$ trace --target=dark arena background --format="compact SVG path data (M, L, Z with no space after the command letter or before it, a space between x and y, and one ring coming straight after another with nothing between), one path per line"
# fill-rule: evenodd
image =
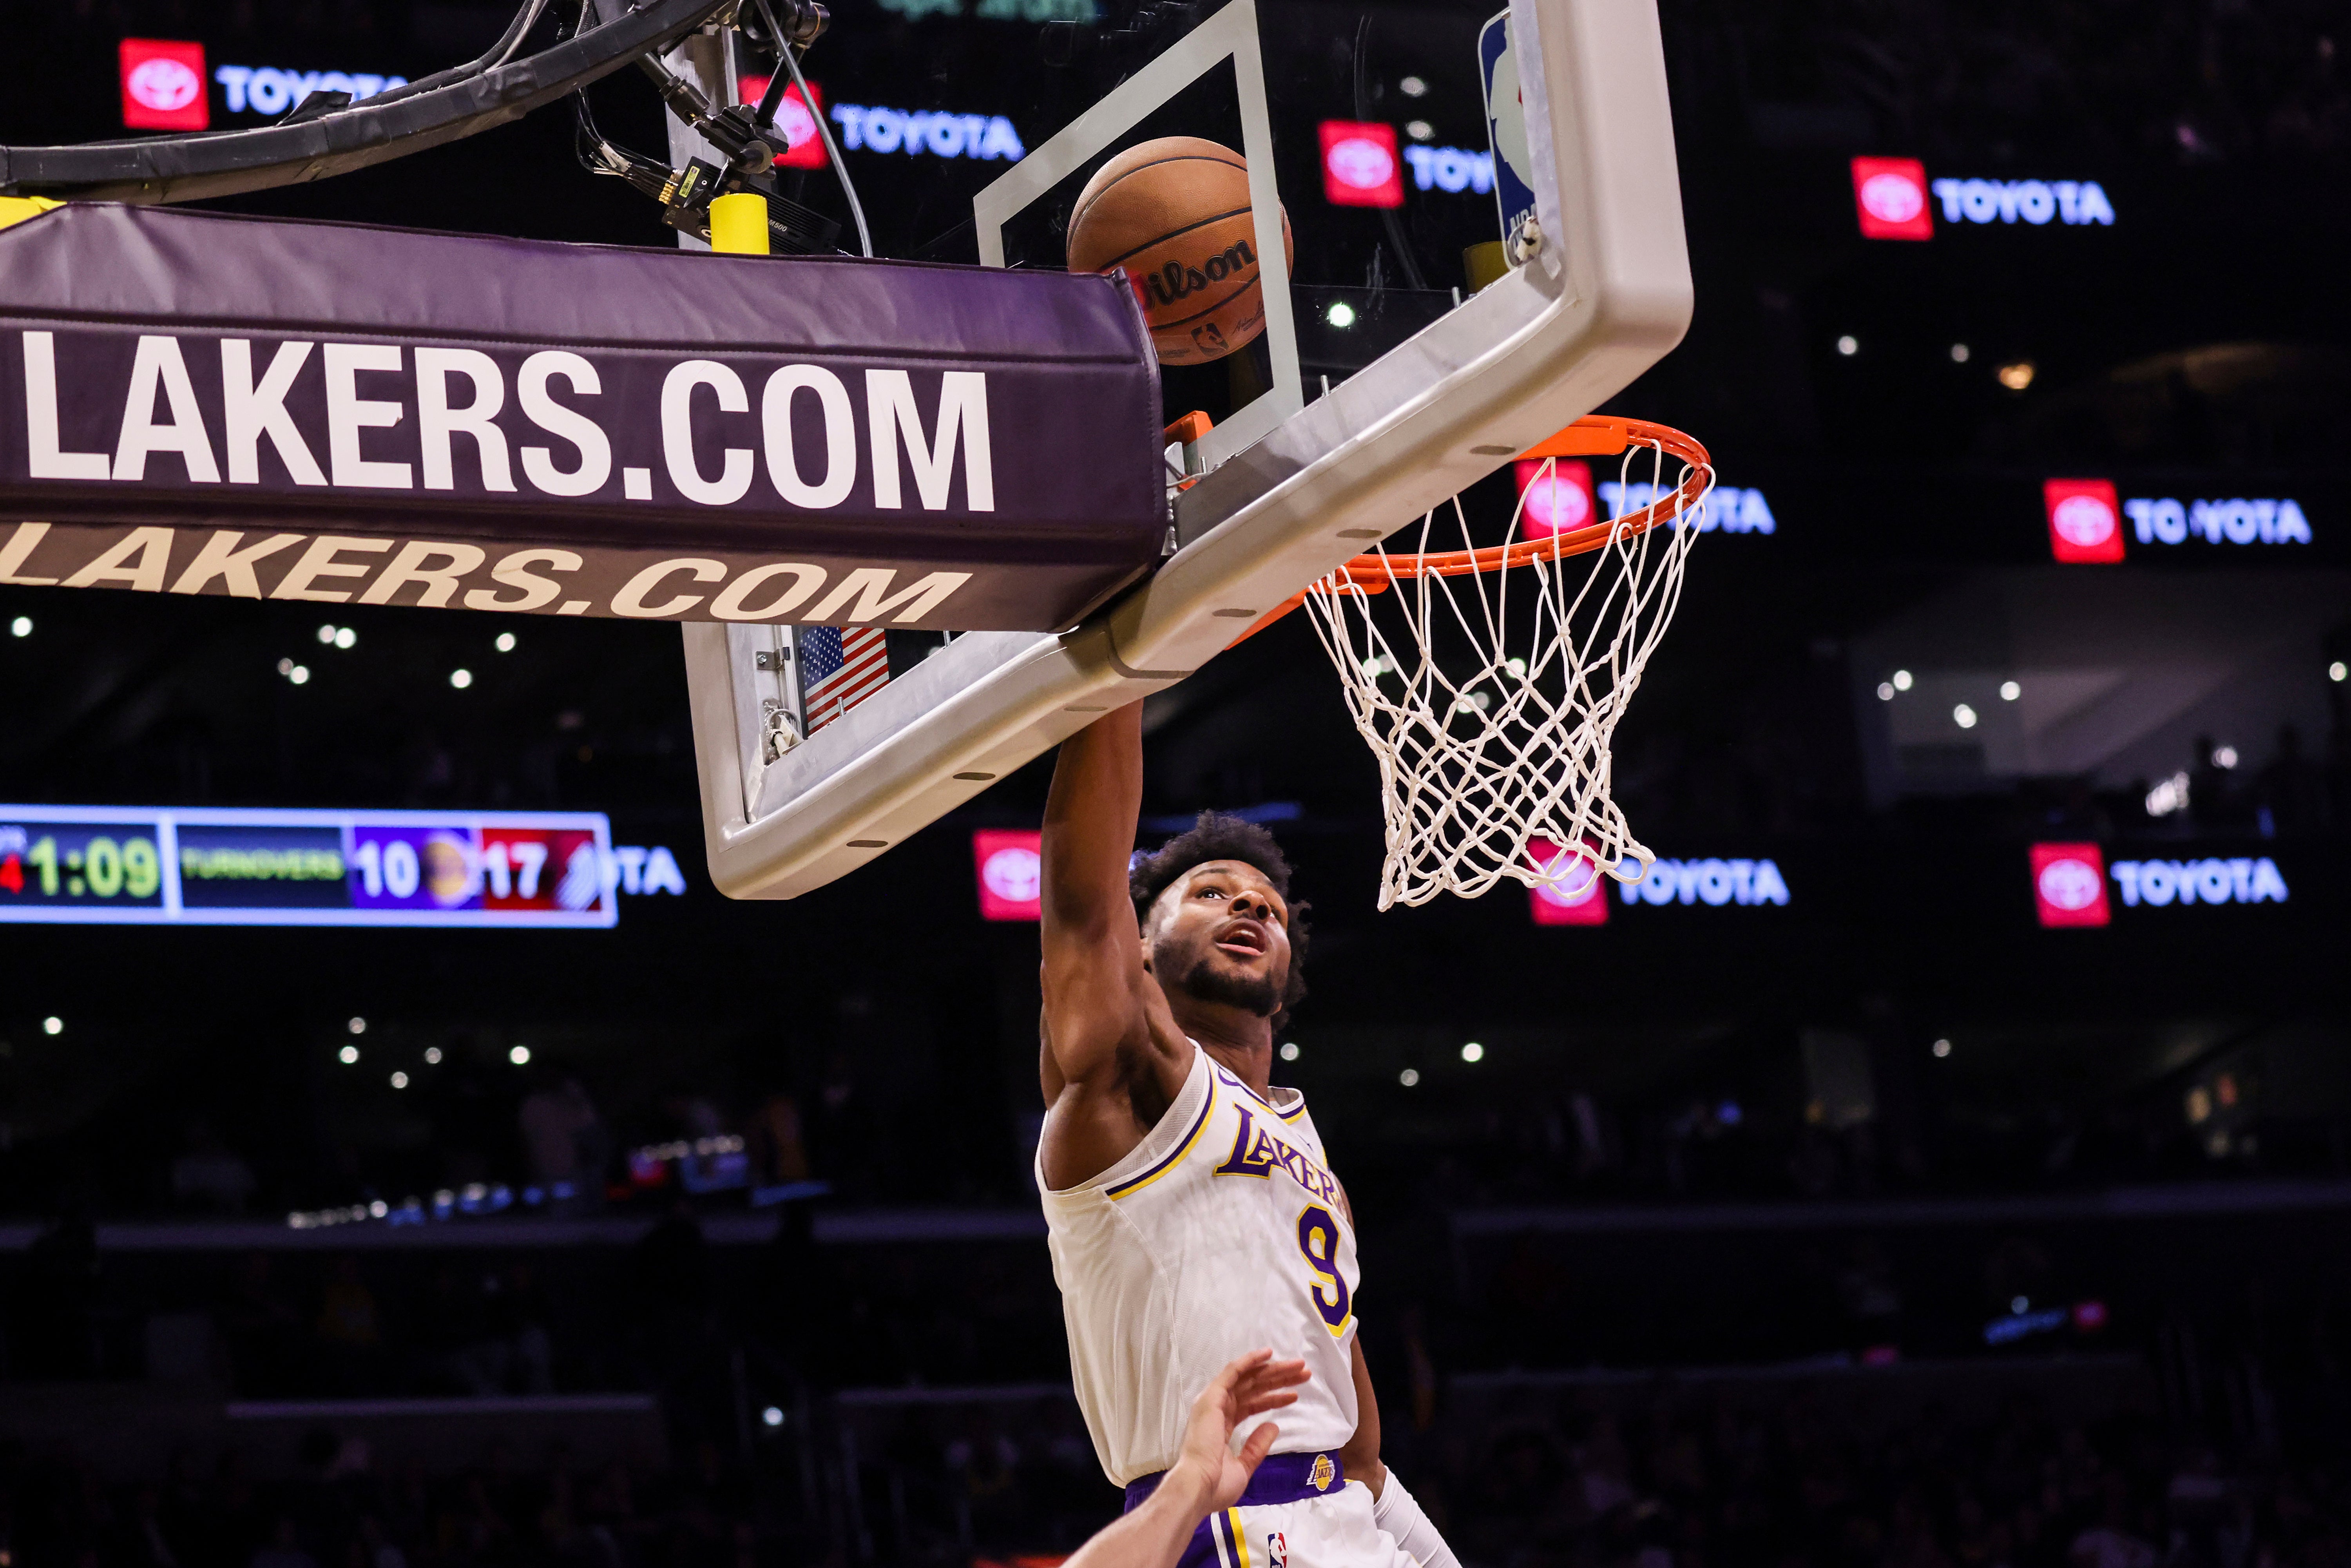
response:
M1696 432L1721 478L1679 615L1616 742L1616 798L1663 861L1647 883L1570 905L1518 888L1378 915L1376 782L1304 615L1280 624L1147 706L1147 845L1217 807L1270 825L1314 907L1310 987L1275 1072L1311 1096L1362 1224L1364 1339L1395 1464L1471 1568L2333 1568L2351 1546L2351 16L2311 0L1662 4L1698 313L1686 341L1608 408ZM954 1564L1056 1561L1117 1511L1079 1420L1029 1163L1039 1131L1037 925L977 875L986 852L1037 830L1050 761L1023 770L866 869L793 903L731 903L707 882L678 632L668 625L0 588L1 909L34 897L71 843L85 878L139 890L64 809L112 808L121 846L169 810L601 812L610 923L586 929L0 923L0 1565ZM1307 374L1342 378L1464 278L1463 250L1497 234L1474 41L1492 7L1259 0ZM972 262L971 193L1204 12L1176 0L843 0L808 63L884 256ZM416 77L483 50L510 13L473 0L47 0L6 8L0 143L77 142L123 135L125 38L200 46L213 127L257 126L294 107L310 73ZM653 246L674 242L642 195L582 170L566 108L340 179L214 203L225 210ZM1382 123L1404 150L1399 207L1327 201L1319 123ZM591 89L607 136L661 148L661 104L632 72ZM785 191L845 222L839 187L820 166ZM912 116L946 113L965 131L910 151ZM892 636L902 670L934 640Z

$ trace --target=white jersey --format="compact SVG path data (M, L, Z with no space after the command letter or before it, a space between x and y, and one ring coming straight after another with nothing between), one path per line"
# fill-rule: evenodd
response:
M1275 1089L1269 1103L1196 1046L1191 1071L1171 1107L1134 1152L1092 1180L1059 1192L1046 1186L1040 1150L1037 1169L1056 1279L1062 1294L1075 1391L1104 1472L1118 1486L1171 1467L1178 1456L1191 1403L1208 1380L1235 1356L1270 1345L1277 1358L1304 1357L1312 1376L1294 1404L1270 1416L1280 1427L1276 1453L1339 1449L1354 1435L1358 1413L1351 1366L1358 1271L1355 1244L1319 1137L1297 1090Z

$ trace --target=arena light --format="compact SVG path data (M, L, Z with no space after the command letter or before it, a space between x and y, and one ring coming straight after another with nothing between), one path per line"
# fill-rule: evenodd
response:
M51 1015L44 1019L42 1026L45 1034L54 1037L61 1034L64 1030L64 1022L60 1017Z
M495 639L494 646L497 652L502 653L513 652L517 645L517 639L515 633L510 632L502 632Z
M28 637L34 630L34 622L30 617L21 615L13 619L10 624L11 636L20 639ZM2334 678L2342 679L2339 674Z
M528 1046L518 1044L512 1047L507 1053L509 1061L515 1066L527 1066L533 1057Z
M337 1051L338 1060L344 1065L355 1065L360 1059L360 1051L356 1046L346 1044Z
M1280 1047L1278 1054L1284 1062L1293 1062L1299 1060L1301 1054L1301 1047L1294 1041L1286 1041Z
M444 1054L440 1047L434 1046L426 1048L423 1054L424 1061L429 1065L437 1065L444 1060Z
M2328 679L2332 682L2339 684L2351 677L2351 667L2345 661L2337 660L2329 664L2327 672ZM29 622L20 619L17 624L26 629L16 633L21 636L29 631Z
M2029 389L2036 375L2036 367L2032 361L2019 361L2000 366L1996 372L1996 378L2002 387L2011 392L2022 392Z
M348 1020L347 1027L348 1032L354 1036L364 1035L368 1027L367 1020L362 1017L354 1016Z
M1398 1076L1398 1081L1401 1085L1407 1088L1414 1087L1419 1083L1421 1076L1416 1069L1408 1067L1402 1070Z
M1939 1038L1932 1043L1932 1054L1938 1059L1948 1058L1952 1052L1952 1043L1949 1038Z

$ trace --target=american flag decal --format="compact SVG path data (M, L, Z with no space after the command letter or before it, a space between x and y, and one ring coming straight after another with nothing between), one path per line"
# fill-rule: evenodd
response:
M799 654L807 731L811 735L887 685L889 676L885 632L878 628L838 628L815 626L800 628L796 634Z

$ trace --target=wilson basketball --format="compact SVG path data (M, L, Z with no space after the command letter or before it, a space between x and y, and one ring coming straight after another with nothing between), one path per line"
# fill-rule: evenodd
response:
M1141 300L1161 362L1170 364L1201 363L1223 358L1260 336L1266 323L1245 159L1224 146L1198 138L1169 137L1144 142L1118 154L1097 172L1080 194L1070 223L1067 253L1071 272L1124 267ZM1294 255L1286 211L1282 217L1285 263Z

